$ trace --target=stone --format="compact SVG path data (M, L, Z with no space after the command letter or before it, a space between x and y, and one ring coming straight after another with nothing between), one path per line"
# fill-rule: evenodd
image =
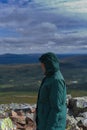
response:
M27 130L36 130L36 125L35 121L36 115L36 104L32 105L28 104L22 104L13 103L9 104L1 104L0 107L0 124L1 124L3 119L7 117L8 113L11 112L12 114L11 118L14 126L14 130L20 130L18 129ZM71 95L67 95L66 104L67 102L67 113L66 126L66 130L87 130L87 97L74 97L74 99Z
M87 117L87 112L83 112L85 113L80 113L79 116L81 116L86 119Z
M77 98L73 98L69 99L69 103L68 107L72 112L75 117L79 115L79 113L82 113L87 111L87 106L86 105L87 101L87 97L75 97Z

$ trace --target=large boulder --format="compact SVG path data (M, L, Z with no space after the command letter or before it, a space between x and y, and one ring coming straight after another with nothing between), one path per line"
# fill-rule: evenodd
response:
M87 97L75 97L77 98L73 98L69 99L69 102L68 107L72 112L75 117L78 116L79 113L82 113L87 111Z

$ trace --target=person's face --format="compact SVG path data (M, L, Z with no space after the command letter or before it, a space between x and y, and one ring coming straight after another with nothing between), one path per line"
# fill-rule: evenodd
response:
M45 67L44 63L41 63L41 67L43 72L45 73L46 70Z

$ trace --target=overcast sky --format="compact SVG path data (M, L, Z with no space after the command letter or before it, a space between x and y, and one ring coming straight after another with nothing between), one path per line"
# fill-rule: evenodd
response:
M43 53L49 51L50 51L58 53L87 53L87 0L0 0L0 54L7 53L15 53L19 54L32 53Z

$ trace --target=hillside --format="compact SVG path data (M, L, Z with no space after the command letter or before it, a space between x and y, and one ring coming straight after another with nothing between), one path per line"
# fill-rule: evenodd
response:
M68 56L61 59L63 64L69 65L67 64L71 65L72 68L72 66L75 67L81 67L79 68L86 67L87 69L87 55L70 55L72 56Z
M42 76L40 68L41 67L37 64L27 64L23 65L19 64L21 65L0 65L0 91L7 91L5 92L10 91L28 91L26 90L32 91L34 90L35 91L37 90L40 83L41 78Z
M38 89L40 85L41 81L43 77L43 74L41 69L40 64L36 63L37 64L28 64L12 65L0 65L0 91L28 91L26 90L31 91L38 91ZM67 63L61 63L60 68L63 74L66 81L67 87L75 89L87 89L87 68L85 67L80 67L74 66L73 68L73 64L71 67L71 64Z
M41 81L44 75L43 74L39 62L38 64L38 60L36 63L31 62L33 61L31 60L35 61L35 57L29 56L33 58L30 59L32 60L28 59L29 61L30 62L25 64L23 60L21 59L18 61L19 63L12 63L14 62L9 60L10 65L9 63L8 65L6 60L6 62L4 61L5 64L0 64L0 103L4 103L19 102L17 103L24 102L32 103L36 102L37 97L37 93L41 83ZM67 86L67 93L71 93L74 96L82 96L86 95L87 97L87 57L82 55L77 56L73 55L61 55L59 59L60 61L60 68L64 76ZM37 57L40 55L36 56L36 59L38 59ZM6 58L4 55L3 58ZM25 58L23 57L22 57L23 59ZM16 61L18 60L16 59L15 59ZM22 62L19 62L21 60ZM0 60L2 63L1 59ZM77 92L78 89L78 94ZM58 56L59 58L59 55Z

